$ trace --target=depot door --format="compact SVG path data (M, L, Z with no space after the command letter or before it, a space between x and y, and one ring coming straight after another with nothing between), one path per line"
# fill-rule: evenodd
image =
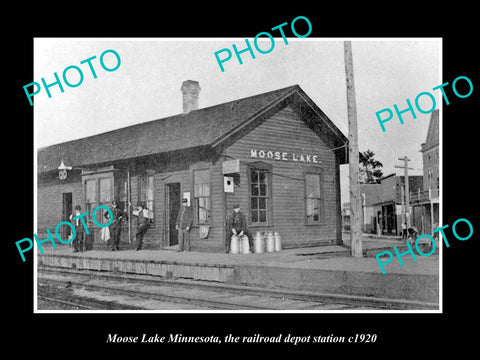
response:
M178 245L178 233L175 228L176 222L180 207L180 201L181 197L180 192L180 183L171 183L166 185L166 209L167 217L166 221L167 227L167 237L169 246Z

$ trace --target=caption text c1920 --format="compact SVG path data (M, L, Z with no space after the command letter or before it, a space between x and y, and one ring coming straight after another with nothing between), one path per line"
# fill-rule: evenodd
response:
M295 345L314 343L375 343L377 340L377 334L352 334L348 336L338 336L333 334L327 335L306 335L300 336L289 334L280 334L276 336L264 336L260 334L256 334L248 336L236 336L229 334L223 337L215 335L197 336L187 336L178 334L168 334L168 336L156 334L143 334L140 336L123 336L116 334L108 334L106 338L106 343L186 343L235 344L244 343L242 344L265 343L281 343Z

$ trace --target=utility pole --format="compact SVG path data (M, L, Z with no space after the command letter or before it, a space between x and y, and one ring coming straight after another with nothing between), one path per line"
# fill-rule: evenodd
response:
M403 166L394 166L397 168L402 168L404 169L405 189L405 199L406 215L407 229L411 227L410 214L410 199L408 169L414 170L412 169L414 168L408 167L408 163L410 160L406 155L402 158L397 159L405 162Z
M403 226L403 222L404 224L406 220L405 216L406 216L405 212L406 214L405 202L404 187L405 186L401 185L401 197L402 215L402 219L401 221Z
M344 45L347 97L348 123L349 131L348 137L349 141L349 176L350 198L350 212L351 234L351 255L354 257L363 257L361 233L361 221L360 217L361 211L361 203L359 187L359 158L358 141L357 118L356 102L354 81L352 49L350 41L345 41Z

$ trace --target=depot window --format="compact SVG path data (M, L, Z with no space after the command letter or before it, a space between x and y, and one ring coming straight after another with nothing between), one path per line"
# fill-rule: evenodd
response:
M146 175L140 177L139 197L140 201L145 203L146 208L152 211L153 214L155 214L154 207L154 175Z
M271 218L271 210L272 206L271 195L271 173L270 169L264 168L260 168L250 167L250 179L249 183L250 191L250 221L251 225L265 225L269 223Z
M97 200L97 181L95 180L86 180L85 183L86 205L86 210L88 213L88 220L92 222L91 216L90 216L94 208L96 208Z
M113 189L112 185L113 179L112 177L99 177L85 180L84 184L86 211L89 213L87 218L89 223L92 224L93 222L91 214L95 208L101 205L109 207L111 206L112 199L113 193ZM107 223L109 221L103 215L104 211L98 211L96 214L96 221L101 224Z
M322 183L320 174L314 174L307 173L305 176L305 196L306 218L306 224L318 224L322 222L324 214L323 215L322 197Z
M196 170L193 172L194 180L194 199L195 219L197 224L210 224L211 210L210 187L210 169L205 169L203 170Z

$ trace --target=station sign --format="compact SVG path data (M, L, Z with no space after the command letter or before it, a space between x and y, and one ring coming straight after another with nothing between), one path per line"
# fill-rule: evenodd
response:
M319 155L315 154L303 153L293 153L276 151L266 150L250 149L250 157L253 158L270 159L274 160L287 161L299 162L308 163L320 164Z
M240 171L240 160L238 159L234 159L236 160L232 160L224 161L222 164L222 174L228 174L239 173Z

